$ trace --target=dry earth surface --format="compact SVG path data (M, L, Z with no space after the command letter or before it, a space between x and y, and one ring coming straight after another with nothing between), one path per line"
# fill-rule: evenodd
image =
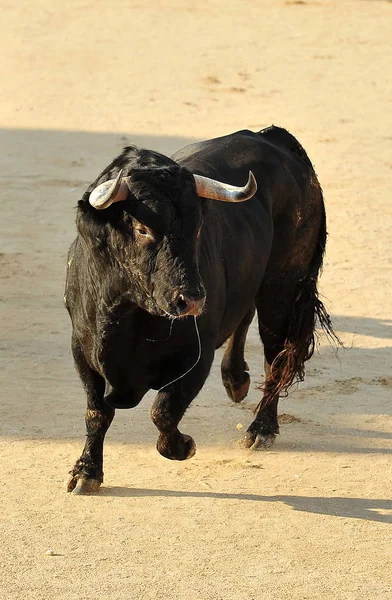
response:
M392 178L392 2L372 0L277 0L121 1L113 5L102 0L13 2L1 0L2 101L0 107L1 144L0 301L1 454L0 543L1 597L6 599L111 600L229 600L392 599L391 399L392 381L392 286L391 282ZM156 431L149 418L150 394L136 410L118 412L106 442L104 486L96 497L65 494L62 483L83 446L85 398L69 353L70 324L62 303L66 253L74 235L74 206L86 186L128 141L169 153L192 140L221 135L243 128L259 129L272 123L286 127L300 139L314 163L324 189L330 234L321 291L348 350L336 354L323 338L307 369L307 380L280 403L282 430L273 451L251 453L239 448L237 423L249 424L260 393L253 389L243 405L231 405L219 380L219 351L210 378L183 420L183 430L193 435L199 448L195 458L185 463L168 462L155 451ZM262 380L262 350L254 325L245 350L254 382Z

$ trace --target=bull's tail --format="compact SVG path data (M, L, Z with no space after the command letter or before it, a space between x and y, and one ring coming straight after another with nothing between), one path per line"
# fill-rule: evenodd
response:
M315 350L316 338L316 327L318 322L332 344L337 346L342 345L340 340L333 328L330 316L319 296L317 285L318 277L322 267L327 235L325 212L323 206L323 214L316 248L306 276L298 282L283 350L277 355L272 364L264 390L264 397L257 409L263 408L279 395L287 395L288 388L293 384L304 380L305 362L311 358Z

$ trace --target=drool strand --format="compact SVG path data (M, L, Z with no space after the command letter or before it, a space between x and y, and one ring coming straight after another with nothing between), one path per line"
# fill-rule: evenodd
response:
M194 316L194 321L198 342L198 356L196 361L191 368L188 369L185 373L173 380L159 388L158 393L168 386L176 382L184 377L194 369L200 360L202 351L201 344L200 336L197 324L196 316Z
M152 342L163 342L167 341L170 337L172 333L173 323L174 323L174 319L171 319L170 324L170 328L169 333L167 337L161 340L151 339L147 338L143 338L147 341Z

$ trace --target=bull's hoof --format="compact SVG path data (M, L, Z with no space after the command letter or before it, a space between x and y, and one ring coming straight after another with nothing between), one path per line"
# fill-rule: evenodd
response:
M95 493L98 491L102 481L96 479L88 478L71 474L67 480L65 485L66 491L75 494L81 494L79 495Z
M178 460L180 461L192 458L196 452L196 445L192 437L180 433L172 436L161 434L159 435L157 443L157 449L160 454L166 458L172 460Z
M250 384L250 376L245 370L242 377L242 381L233 383L229 379L225 379L223 382L227 393L229 397L233 402L238 403L240 402L247 396Z
M273 433L263 433L247 432L245 436L239 443L242 447L249 449L253 451L262 450L267 450L273 447L275 441L276 435Z

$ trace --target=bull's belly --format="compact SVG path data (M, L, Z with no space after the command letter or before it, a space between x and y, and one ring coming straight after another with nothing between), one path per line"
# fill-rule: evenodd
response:
M221 328L217 337L215 348L216 349L220 348L233 334L236 330L240 324L242 320L248 312L247 309L241 316L234 320L234 318L230 323L226 323L224 327ZM251 308L248 309L251 310Z
M242 295L237 292L232 294L226 303L226 307L223 315L221 319L219 328L216 332L216 340L215 347L218 348L228 340L237 329L242 321L251 311L254 312L256 303L256 297L259 291L262 281L262 275L264 275L265 265L263 265L258 276L254 276L248 280L247 284L238 287L242 291Z

